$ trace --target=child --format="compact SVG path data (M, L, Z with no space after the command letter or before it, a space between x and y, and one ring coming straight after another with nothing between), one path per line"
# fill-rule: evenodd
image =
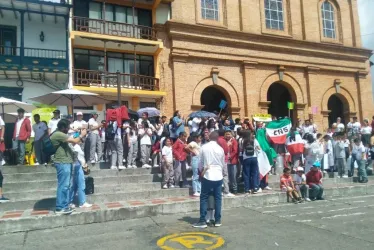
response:
M306 185L306 177L304 173L304 169L301 167L297 167L296 171L295 182L296 188L299 192L303 200L308 201L308 202L311 201L307 196L307 191L308 187Z
M213 190L211 190L211 191L208 198L208 205L206 219L207 224L214 225L215 223L214 211L215 207L215 201L213 193Z
M292 199L292 202L296 204L301 202L301 199L298 194L295 188L291 175L291 169L287 168L284 168L283 170L283 174L280 179L280 187L283 192L286 192L288 197Z
M172 143L172 139L170 138L166 138L165 141L165 145L162 149L162 159L163 175L163 179L162 188L165 189L170 188L174 188L174 175L173 162Z
M336 165L338 169L338 177L342 179L345 174L346 158L345 144L344 139L344 134L338 133L340 134L337 134L335 146L335 151Z
M138 145L137 128L136 124L133 120L131 123L130 121L130 127L126 128L125 132L126 132L128 140L129 150L128 149L127 164L128 164L127 168L137 168L136 161L137 156L138 152Z
M190 153L192 157L191 162L193 175L192 180L193 196L195 196L199 197L201 192L201 184L199 180L198 169L200 161L200 154L201 142L202 138L200 134L199 136L196 132L191 134L192 141L188 144L186 148Z
M141 159L142 164L142 168L150 168L152 167L148 164L151 153L151 147L152 143L151 141L151 137L153 133L147 121L143 121L141 125L139 125L138 136L139 134L140 139Z

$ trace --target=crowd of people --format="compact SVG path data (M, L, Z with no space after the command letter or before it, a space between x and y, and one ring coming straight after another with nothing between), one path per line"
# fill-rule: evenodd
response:
M34 133L33 148L38 164L46 164L52 161L57 171L58 186L57 190L56 213L69 214L75 209L74 197L78 196L77 206L82 207L90 207L85 198L84 174L98 162L109 162L112 170L140 167L144 168L161 167L163 175L162 189L179 187L190 188L187 178L187 170L192 169L192 185L193 195L201 198L202 204L206 204L209 195L214 194L215 210L220 202L218 196L233 197L239 192L238 184L244 182L244 194L254 194L271 189L267 182L267 176L274 173L274 168L265 176L260 176L258 156L262 149L256 137L259 131L265 131L265 124L247 118L243 120L238 118L234 120L226 113L214 115L210 117L191 117L186 120L178 110L168 121L167 116L149 117L145 111L139 119L118 121L98 120L98 114L94 112L88 121L84 121L82 112L77 112L75 121L71 115L62 118L59 109L53 112L53 117L48 123L41 121L39 114L33 115L34 123L31 127L31 121L23 115L25 110L19 109L13 135L13 147L18 153L18 164L24 164L25 154L25 145L30 139L32 129ZM321 134L312 120L306 120L303 125L299 119L290 131L288 141L295 140L297 134L302 138L305 149L303 153L293 154L287 151L287 145L270 145L277 155L283 157L284 170L280 180L280 189L288 194L294 203L319 199L323 199L323 189L321 179L326 172L338 170L338 177L345 178L354 174L354 165L358 165L359 182L367 182L366 167L374 140L371 136L374 122L370 125L366 119L362 126L355 118L345 126L339 117L325 135ZM0 171L0 196L3 202L7 201L1 191L3 177ZM4 127L0 119L1 137L2 142L4 137ZM277 160L271 159L274 163L275 168ZM69 183L73 175L73 184ZM215 220L220 220L220 214Z

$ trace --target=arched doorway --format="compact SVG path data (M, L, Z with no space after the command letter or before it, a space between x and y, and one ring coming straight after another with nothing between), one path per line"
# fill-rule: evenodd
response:
M269 87L267 94L267 101L271 102L269 106L268 113L276 117L282 117L289 116L292 120L294 115L294 110L291 110L290 114L289 115L288 105L287 107L288 102L293 102L293 99L290 92L289 91L286 86L285 87L282 83L276 82Z
M225 107L224 111L227 111L228 107L229 107L230 103L225 94L218 88L214 86L207 86L203 91L201 95L201 103L204 107L202 110L210 112L214 112L215 111L220 112L220 108L219 107L221 100L225 100L228 103L226 109Z
M339 96L338 94L334 94L329 97L328 102L328 110L330 111L328 119L330 128L332 124L336 122L337 118L340 117L343 124L347 123L349 119L349 109L348 104L344 97Z

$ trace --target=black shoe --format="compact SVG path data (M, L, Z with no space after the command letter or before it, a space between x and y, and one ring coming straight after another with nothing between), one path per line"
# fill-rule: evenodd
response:
M252 193L255 194L259 193L258 192L258 189L254 189Z
M357 182L362 183L367 183L368 181L368 179L363 179L365 180L360 180Z
M314 198L310 198L311 201L316 201L318 199Z
M222 224L221 221L216 221L214 224L215 227L219 227L223 225Z
M207 226L206 222L198 222L198 223L193 225L194 228L207 228Z
M325 200L322 196L321 198L317 198L317 200Z

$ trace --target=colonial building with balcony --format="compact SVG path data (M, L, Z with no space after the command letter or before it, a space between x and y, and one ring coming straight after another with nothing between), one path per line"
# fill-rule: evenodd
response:
M97 93L117 104L117 84L121 86L121 97L122 103L127 105L130 109L136 110L142 107L157 106L167 93L160 88L160 67L159 56L164 47L164 42L158 39L155 27L157 21L165 23L169 19L170 13L170 1L150 0L126 0L122 1L116 0L73 0L73 6L70 37L72 46L71 84L74 88Z
M0 96L3 96L32 103L29 98L45 94L60 89L67 87L69 71L68 29L70 5L66 1L46 0L0 0Z

